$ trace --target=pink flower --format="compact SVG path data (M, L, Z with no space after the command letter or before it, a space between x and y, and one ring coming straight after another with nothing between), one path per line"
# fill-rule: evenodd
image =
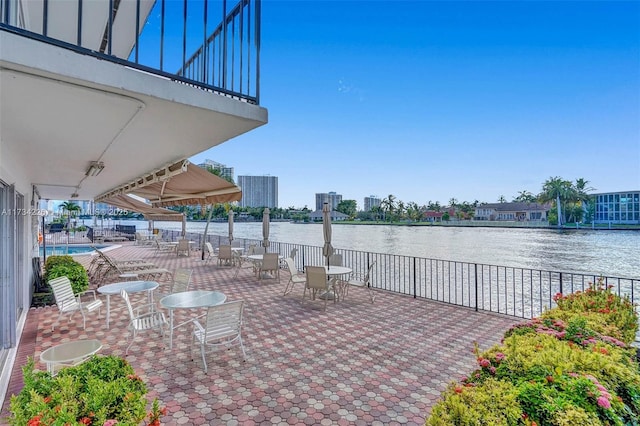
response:
M478 361L479 365L484 368L488 367L492 364L491 363L488 359L484 358L480 358Z
M612 408L611 407L610 401L605 397L604 396L600 396L597 400L598 405L603 408L608 409Z
M501 362L506 357L504 353L499 352L495 354L495 358L497 362Z
M490 373L493 375L495 375L496 371L496 368L492 366L489 369Z

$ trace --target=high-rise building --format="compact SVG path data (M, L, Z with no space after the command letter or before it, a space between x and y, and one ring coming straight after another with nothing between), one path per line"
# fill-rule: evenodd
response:
M210 167L215 170L219 170L220 174L219 176L223 178L228 180L229 178L234 182L234 167L229 167L223 164L214 161L207 158L203 163L198 164L199 167L204 168Z
M329 203L331 210L335 210L340 202L342 201L342 195L335 192L330 192L326 193L315 193L315 200L316 210L322 210L323 206L325 202Z
M370 196L364 198L364 211L370 211L373 207L380 206L381 202L381 200L379 197L374 195L370 195Z
M238 180L237 184L242 190L242 198L239 203L241 207L265 207L274 208L278 207L278 178L275 176L238 176Z

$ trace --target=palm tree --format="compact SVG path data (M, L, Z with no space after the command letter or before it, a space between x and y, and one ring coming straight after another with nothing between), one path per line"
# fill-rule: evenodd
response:
M60 206L64 212L62 213L67 212L67 230L69 230L70 219L72 214L72 212L76 212L81 210L80 206L71 201L64 201Z
M382 220L386 220L386 214L387 212L392 213L395 209L396 205L395 204L396 197L394 195L390 194L388 197L382 200L380 206L384 214L384 219Z
M556 176L548 179L543 185L541 194L539 196L539 200L542 202L549 202L555 199L558 219L558 227L561 228L564 221L562 214L562 201L566 200L570 197L572 185L570 182Z
M441 212L441 206L438 200L435 202L429 201L427 205L427 209L431 211Z
M536 202L536 197L530 192L525 190L523 191L519 191L518 196L513 199L514 202Z
M571 186L569 202L571 202L570 209L569 222L576 221L580 221L583 219L586 208L591 201L591 197L587 192L593 191L595 189L588 186L590 182L582 178L576 179L575 184Z

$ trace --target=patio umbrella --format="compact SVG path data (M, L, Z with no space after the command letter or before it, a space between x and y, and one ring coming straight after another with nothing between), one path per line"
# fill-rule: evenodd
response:
M229 210L228 215L228 235L229 243L231 244L233 240L233 232L234 218L234 214L233 210Z
M265 247L265 249L270 246L269 245L269 232L270 212L269 208L265 208L263 212L263 247Z
M329 257L333 254L334 250L331 244L332 233L331 226L331 210L328 203L325 202L322 209L323 225L324 244L323 249L323 254L326 258L327 268L329 268Z

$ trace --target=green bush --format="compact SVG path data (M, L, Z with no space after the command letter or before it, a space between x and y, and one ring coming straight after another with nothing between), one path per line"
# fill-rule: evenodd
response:
M558 307L545 312L541 317L516 325L506 332L502 343L482 353L475 347L479 368L458 384L452 384L443 395L443 400L436 405L427 421L428 425L489 424L536 425L640 425L640 370L635 355L635 349L630 347L637 328L637 315L633 306L627 299L614 294L600 283L590 286L588 291L556 296ZM482 400L490 395L491 399L515 402L502 406ZM520 411L518 416L512 415L517 406ZM483 397L474 396L478 392L483 392ZM491 420L487 424L482 415ZM505 410L495 414L494 409ZM490 405L481 408L477 404Z
M47 282L57 277L65 276L69 278L73 290L76 295L88 289L89 285L89 281L87 272L85 268L71 257L72 256L48 256L45 265L45 281Z
M133 369L124 359L114 356L94 356L85 363L60 370L57 376L53 377L48 373L34 370L34 362L31 358L23 368L24 386L19 395L11 397L10 408L11 415L8 419L10 425L80 425L139 425L146 417L150 424L158 425L160 415L164 413L164 409L160 409L157 400L153 403L151 412L146 412L147 401L145 397L147 390L145 383L136 375Z
M628 297L621 297L611 292L612 286L605 286L602 278L600 278L597 283L591 284L585 292L578 291L569 295L556 294L554 299L557 304L557 310L566 313L593 314L599 314L600 319L605 325L614 326L618 328L624 341L628 343L633 342L638 328L638 318L633 306ZM545 316L556 315L556 310L552 310Z
M451 384L447 391L448 398L434 407L431 415L426 424L430 426L441 426L450 425L465 426L488 425L517 425L521 417L522 410L517 400L517 393L513 385L507 382L489 379L476 386L464 386Z

